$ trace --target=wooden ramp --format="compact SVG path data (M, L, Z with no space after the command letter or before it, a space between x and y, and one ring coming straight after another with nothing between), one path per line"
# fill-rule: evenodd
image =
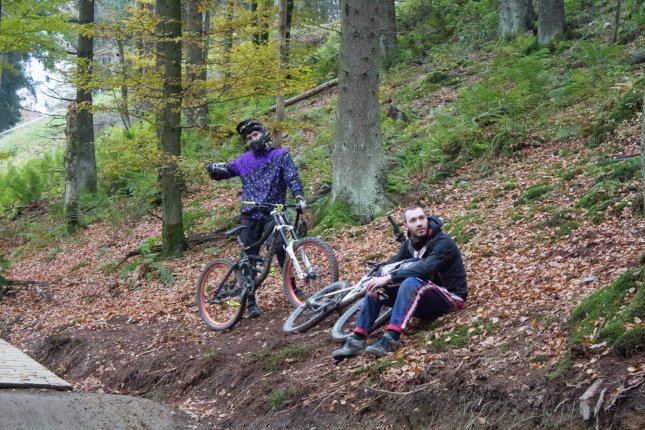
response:
M12 345L0 339L0 388L48 388L60 390L72 390L72 385L59 377Z

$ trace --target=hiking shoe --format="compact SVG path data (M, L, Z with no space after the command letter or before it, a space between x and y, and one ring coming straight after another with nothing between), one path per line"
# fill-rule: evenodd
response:
M248 304L247 313L247 318L249 319L253 319L258 317L262 314L259 308L255 302Z
M390 335L386 333L376 342L365 349L365 353L379 357L386 355L387 353L391 353L397 350L400 346L400 341L393 339Z
M357 339L350 335L344 342L342 347L333 351L331 356L336 360L341 360L362 354L365 350L366 344L366 339L361 340Z

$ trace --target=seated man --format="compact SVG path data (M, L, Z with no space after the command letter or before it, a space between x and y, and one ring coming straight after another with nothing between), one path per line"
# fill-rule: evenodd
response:
M423 259L409 268L402 269L392 275L375 277L368 281L368 291L364 299L354 333L346 339L344 345L331 353L334 359L339 360L365 353L377 356L382 356L399 348L401 334L413 316L426 320L433 320L440 316L464 307L468 292L465 271L461 254L454 240L440 230L443 224L442 218L434 216L427 217L423 209L415 205L404 209L403 220L409 239L403 243L398 253L390 259L390 263L412 258ZM375 343L366 348L366 339L383 303L377 296L389 291L393 308L389 324L384 335ZM401 284L398 289L388 288L388 284Z

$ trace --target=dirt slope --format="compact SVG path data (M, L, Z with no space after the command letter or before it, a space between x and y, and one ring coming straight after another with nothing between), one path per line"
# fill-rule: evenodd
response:
M0 303L0 337L28 350L81 392L139 395L180 409L210 428L418 428L580 428L577 399L596 378L606 379L607 396L616 395L624 382L645 373L645 356L641 353L623 361L602 346L571 351L564 323L570 309L588 294L638 264L639 255L645 250L645 218L633 215L632 207L607 211L605 221L597 225L579 216L577 229L561 235L560 226L547 223L551 207L577 212L576 204L593 179L582 166L571 180L562 181L562 172L588 163L599 155L630 155L638 153L638 120L622 125L617 138L601 149L590 150L583 141L553 142L524 149L513 159L501 159L483 176L481 164L468 165L438 187L426 187L422 175L413 196L454 225L464 223L459 232L471 238L462 246L471 292L466 310L445 318L439 328L413 326L404 339L404 347L393 356L379 360L360 358L335 366L329 355L336 345L328 337L329 321L307 334L287 336L280 329L291 308L281 294L280 276L271 275L258 298L264 314L258 320L245 320L231 332L208 332L195 312L194 287L201 267L215 254L235 256L235 244L221 240L190 250L183 258L163 264L176 280L168 287L153 272L140 269L124 280L113 267L141 241L160 233L160 220L153 215L130 226L94 225L54 249L35 250L13 266L9 277L24 282ZM364 260L387 257L396 250L387 222L381 218L370 225L343 229L330 239L341 265L341 278L356 281L362 273ZM600 423L617 428L645 427L645 383L603 413ZM237 205L238 190L209 187L188 190L186 205L196 198L208 202L211 208ZM567 376L548 383L545 378L568 353L573 353L572 369ZM526 190L535 184L545 184L549 191L535 204L517 204ZM446 336L465 326L469 336L465 344L443 346ZM628 198L640 192L638 181L624 185L620 192ZM12 243L1 243L3 250L11 249Z

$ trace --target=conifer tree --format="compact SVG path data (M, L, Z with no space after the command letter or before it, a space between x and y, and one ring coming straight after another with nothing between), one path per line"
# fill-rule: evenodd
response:
M379 2L368 0L343 0L341 7L341 31L339 77L338 90L339 94L334 138L333 159L332 201L348 205L353 213L359 220L366 222L373 218L383 207L383 195L385 176L385 163L382 145L379 111L379 72L378 68L379 30Z

